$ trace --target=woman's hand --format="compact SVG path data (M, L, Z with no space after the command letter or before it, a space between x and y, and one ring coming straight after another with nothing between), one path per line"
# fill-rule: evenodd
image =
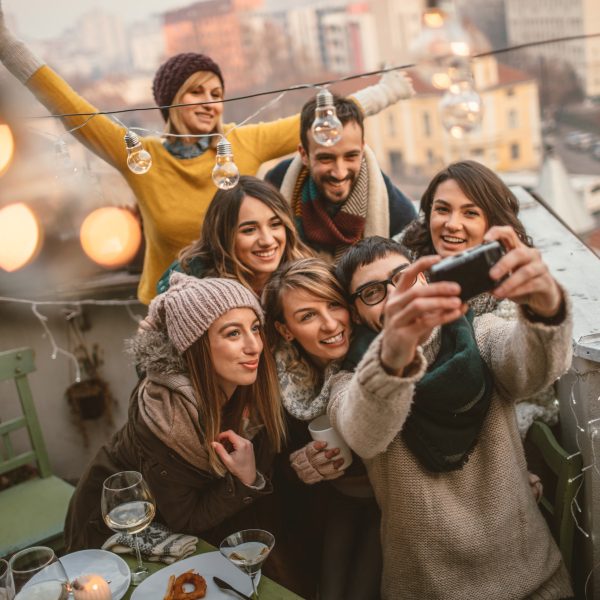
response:
M543 318L552 318L559 312L563 300L561 291L557 283L551 275L538 250L527 246L520 240L512 227L508 226L494 226L488 230L484 237L485 242L495 240L502 243L507 252L490 270L490 278L497 280L508 274L507 279L494 289L493 294L499 298L507 298L519 304L527 305L531 311Z
M390 294L384 310L384 322L381 352L381 360L385 369L392 374L401 375L405 368L412 363L415 358L417 346L423 344L431 334L435 327L451 322L464 315L468 307L459 299L460 286L453 282L441 282L425 285L419 283L412 285L416 277L440 260L440 256L427 256L421 258L404 270L402 278L396 287Z
M290 456L290 462L292 467L300 479L305 483L310 485L323 480L332 480L342 476L345 471L340 468L343 463L343 458L334 459L339 453L339 448L327 449L326 451L327 442L319 441L314 441L294 452Z
M219 457L229 472L240 480L245 486L252 486L256 480L257 476L255 461L254 451L252 442L240 436L230 429L219 434L218 441L211 443ZM233 449L230 453L221 442L227 440Z

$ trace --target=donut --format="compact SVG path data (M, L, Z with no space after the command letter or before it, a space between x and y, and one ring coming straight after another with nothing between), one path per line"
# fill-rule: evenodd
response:
M168 589L164 600L198 600L205 597L207 588L205 579L192 569L176 577L173 574L169 579ZM186 592L184 588L185 583L194 587L192 591Z

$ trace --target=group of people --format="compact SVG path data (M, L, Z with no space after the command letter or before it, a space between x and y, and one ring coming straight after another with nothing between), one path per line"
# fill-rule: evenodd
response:
M235 530L258 527L274 532L277 543L264 571L304 597L324 599L565 599L572 596L569 575L537 505L517 425L514 405L551 385L570 365L572 316L568 297L551 275L518 219L518 200L494 173L474 161L454 163L435 176L422 196L420 214L379 168L373 152L364 143L364 118L411 94L410 82L397 74L334 104L344 129L340 143L321 147L310 136L315 102L307 103L299 116L237 128L221 123L225 82L218 65L205 55L190 53L171 57L156 73L152 91L166 121L166 139L143 139L156 165L143 177L126 170L122 128L101 115L74 133L91 149L123 173L137 197L144 223L146 253L138 297L149 304L148 314L128 347L141 377L130 398L128 422L98 453L81 477L68 511L65 532L68 551L100 546L110 534L100 512L102 481L119 470L140 470L156 498L157 519L174 531L196 534L215 544ZM54 113L96 112L6 28L0 7L0 60ZM489 272L498 287L465 303L455 282L428 283L426 273L439 260L493 239L502 243L506 253ZM214 192L210 180L216 139L205 134L227 135L242 175L233 189ZM336 449L310 439L308 423L325 413L356 455L347 470ZM254 176L261 162L296 151L296 155L270 170L264 182ZM495 314L504 302L513 306L510 319ZM88 117L64 117L71 129Z

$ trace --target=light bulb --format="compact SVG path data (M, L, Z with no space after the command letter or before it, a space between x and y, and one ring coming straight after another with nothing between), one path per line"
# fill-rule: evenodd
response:
M449 90L445 93L440 102L440 111L442 123L448 132L454 137L459 139L479 126L482 120L483 112L483 103L481 98L478 93L474 90L470 82L464 81L451 86Z
M152 158L149 152L144 149L137 135L133 132L128 130L124 137L128 156L127 157L127 164L129 169L136 174L146 174L152 165Z
M83 249L87 256L100 265L107 268L115 268L125 265L133 259L141 243L141 229L138 221L128 210L117 207L104 207L95 210L88 215L83 222L80 231L80 241Z
M471 52L471 45L470 36L460 23L453 10L444 10L436 6L431 6L424 11L422 18L422 30L411 46L411 53L422 77L427 80L438 89L447 89L454 83L467 78L470 71L468 59Z
M225 190L232 189L238 183L240 175L238 168L234 161L231 144L223 137L217 145L216 163L212 171L212 177L213 181L218 188Z
M313 137L318 144L329 147L334 145L341 139L343 126L337 116L333 96L327 89L321 89L316 96L316 100L315 119L311 128Z

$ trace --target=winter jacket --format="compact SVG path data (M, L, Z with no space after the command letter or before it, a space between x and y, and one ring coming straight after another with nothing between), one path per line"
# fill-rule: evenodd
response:
M267 519L271 508L260 505L273 490L268 477L274 457L268 446L263 427L252 438L258 471L266 477L263 489L246 486L229 473L222 477L216 475L209 467L207 452L203 449L202 432L193 388L184 368L183 361L168 340L159 332L145 332L135 337L133 348L136 361L148 375L138 383L131 396L127 422L98 453L81 477L70 504L65 525L65 538L68 551L100 547L111 532L103 522L100 507L102 483L109 476L124 469L140 471L156 499L156 520L163 523L175 532L197 535L218 545L222 538L238 529L257 527L272 529L273 523Z

